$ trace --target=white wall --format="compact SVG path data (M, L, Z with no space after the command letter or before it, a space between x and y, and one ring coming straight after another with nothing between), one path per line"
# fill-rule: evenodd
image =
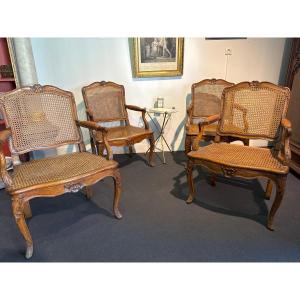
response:
M85 118L84 107L82 102L81 87L95 81L112 81L125 85L126 97L126 102L144 107L151 107L155 96L164 96L166 105L175 107L178 111L170 122L166 134L167 139L175 149L183 150L184 142L183 135L186 112L186 104L190 98L190 89L192 84L205 78L225 78L225 67L226 63L225 48L232 48L232 56L229 57L227 69L227 80L234 82L258 80L278 83L285 42L283 38L253 38L237 40L206 40L202 38L185 38L184 55L184 75L180 78L168 78L136 79L132 78L128 39L124 38L33 38L31 39L39 83L55 85L63 89L72 91L75 95L78 111L80 118ZM139 113L130 113L130 118L133 124L140 124ZM143 152L147 147L147 142L135 146L136 152ZM89 144L88 132L84 131L85 142Z

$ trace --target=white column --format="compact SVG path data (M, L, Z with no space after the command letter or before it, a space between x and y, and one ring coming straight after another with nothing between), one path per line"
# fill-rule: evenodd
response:
M12 44L12 50L15 62L18 79L18 87L29 86L38 83L38 80L36 71L34 58L32 50L31 42L30 38L11 38ZM42 150L36 151L31 152L31 156L35 159L40 158L47 156L56 154L56 149L50 149L46 150Z
M18 79L20 87L24 86L31 85L38 83L37 75L35 65L30 38L13 38L12 41L14 60L15 58L16 70L18 75Z

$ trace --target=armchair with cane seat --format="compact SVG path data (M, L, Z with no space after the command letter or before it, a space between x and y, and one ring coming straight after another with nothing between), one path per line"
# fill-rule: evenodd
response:
M191 88L191 103L187 110L186 136L185 137L185 152L186 154L191 151L192 145L196 138L199 133L199 128L198 121L205 119L208 117L214 116L220 113L221 105L221 96L224 88L235 85L222 79L205 79L193 84ZM217 122L209 122L209 124L200 123L204 125L200 128L202 131L201 139L206 141L210 141L214 140L216 134ZM201 141L197 141L198 144Z
M215 142L207 146L198 148L196 144L194 149L188 153L187 176L189 187L189 195L186 202L191 203L195 196L195 189L192 174L193 166L201 166L215 174L219 174L231 178L238 177L249 179L264 177L268 179L265 195L266 200L270 198L272 190L272 181L276 187L276 192L275 199L268 214L267 221L267 228L273 231L273 225L274 217L282 201L284 194L290 159L289 138L291 134L291 125L286 116L290 95L289 89L271 83L254 81L252 82L243 82L231 87L224 88L222 99L222 105L221 114L204 120L199 122L199 134L196 139L200 140L202 134L201 129L204 125L208 125L219 119ZM262 139L273 143L272 147L266 148L262 148L231 144L220 142L221 138L231 136L244 139Z
M147 109L132 105L127 105L125 102L125 93L124 86L111 82L101 81L103 82L95 82L82 88L82 92L86 108L87 118L91 123L95 124L111 122L121 122L122 124L112 127L106 126L104 131L96 131L91 126L90 131L91 145L93 153L102 154L104 149L104 134L106 137L107 141L110 146L129 146L130 156L133 151L133 145L142 141L147 138L150 144L149 155L149 165L153 166L152 157L153 159L154 141L153 131L149 129L149 125L145 116ZM139 112L141 113L144 125L144 128L133 126L130 124L128 116L127 109Z
M76 192L83 188L87 197L91 197L91 185L108 176L113 178L115 191L113 206L113 211L116 218L120 220L122 216L119 210L119 205L121 188L120 175L117 162L85 151L85 146L83 142L80 126L91 128L87 121L77 121L77 115L75 101L72 93L52 86L35 85L30 87L24 87L0 95L0 108L5 120L7 129L0 133L0 154L1 176L12 199L12 211L18 227L26 243L26 258L30 258L33 254L33 241L25 219L31 217L30 200L36 197L52 197L70 192ZM66 145L75 145L79 152L71 153L33 160L15 165L11 174L6 171L5 158L2 150L3 142L9 138L12 156L16 156L36 150L43 150ZM109 155L111 151L104 135L104 144ZM104 132L102 126L93 126L95 131Z

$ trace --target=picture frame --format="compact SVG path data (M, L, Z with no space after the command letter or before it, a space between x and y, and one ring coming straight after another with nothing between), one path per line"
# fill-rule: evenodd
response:
M133 38L133 61L132 65L133 73L133 77L141 78L150 77L168 77L183 76L183 65L184 43L184 38L164 37L154 37L152 38Z

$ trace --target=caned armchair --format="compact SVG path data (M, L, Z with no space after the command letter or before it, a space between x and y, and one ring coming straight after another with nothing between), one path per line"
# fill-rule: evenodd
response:
M115 190L113 209L115 217L119 219L122 217L118 207L120 198L121 186L119 169L116 162L97 155L86 152L79 126L87 127L91 125L86 121L78 121L75 102L72 93L52 86L33 85L35 86L22 88L0 95L0 107L4 117L7 129L0 133L0 152L1 176L12 199L12 209L15 220L20 231L26 242L26 258L30 258L33 253L33 241L25 220L32 216L29 200L36 197L51 197L70 192L76 192L83 188L88 198L92 197L90 186L107 176L114 178ZM30 151L53 148L69 144L74 144L79 148L79 152L32 160L15 166L11 174L6 171L5 160L3 152L3 144L6 139L10 140L11 155L17 156ZM103 131L104 129L99 126L94 125L94 130ZM110 152L108 144L104 144L108 147L108 153Z
M199 133L199 128L198 123L201 119L203 126L200 128L202 132L201 139L208 141L214 140L216 134L217 122L211 122L205 126L204 121L207 118L213 118L220 113L221 105L221 96L224 88L228 87L234 84L221 79L206 79L199 82L193 84L191 90L191 103L187 110L186 136L185 137L185 152L186 154L191 151L191 148L194 141L199 144L200 141L195 141L195 139Z
M206 125L219 118L215 143L197 149L188 153L187 176L189 187L189 195L186 202L190 203L194 200L195 190L192 174L193 167L197 165L201 166L216 174L221 174L227 177L239 177L250 179L261 177L266 177L268 180L265 196L266 200L270 198L272 190L272 181L276 186L276 196L267 218L267 228L273 231L273 221L275 214L281 203L285 189L287 175L289 171L288 163L290 159L289 138L291 134L291 123L285 118L288 106L290 96L290 92L288 88L278 86L274 84L266 82L255 82L243 82L231 87L225 88L222 97L222 107L221 114L212 120L206 120ZM273 142L273 147L269 148L259 148L225 143L221 143L220 138L230 136L247 139L262 139ZM197 138L201 138L201 133Z
M96 131L91 125L90 130L91 146L94 153L102 154L104 149L104 140L105 138L110 146L129 146L130 155L133 151L133 145L140 142L145 139L148 139L150 144L149 159L149 165L153 166L152 162L154 147L154 138L152 130L149 129L149 125L145 116L147 109L132 105L127 105L125 102L125 93L124 86L111 82L101 81L103 82L95 82L82 88L82 93L86 107L87 117L91 124L95 124L118 121L124 123L119 126L111 127L107 127L102 131ZM144 124L144 128L137 127L130 125L127 112L127 109L135 111L141 112Z

